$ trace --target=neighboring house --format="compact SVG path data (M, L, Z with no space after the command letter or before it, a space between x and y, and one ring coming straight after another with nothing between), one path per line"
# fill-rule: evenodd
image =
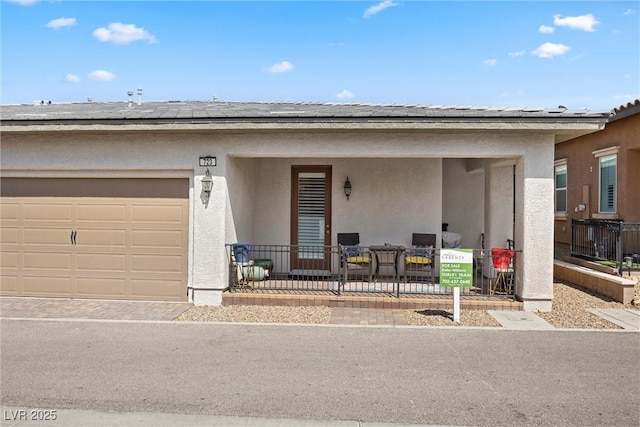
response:
M628 222L640 222L640 99L614 109L603 131L575 138L556 144L555 151L555 217L554 238L558 256L570 253L572 219L613 219Z
M511 109L467 107L237 102L126 102L118 103L62 103L3 106L1 111L2 259L2 295L193 301L197 304L219 304L228 282L229 268L225 244L244 240L256 244L297 244L299 182L308 179L323 181L324 245L335 245L337 232L359 232L363 246L388 242L409 246L412 232L441 233L442 223L448 223L448 231L463 235L462 247L479 248L482 233L486 248L505 245L508 238L515 241L515 250L521 250L514 291L526 310L550 310L553 297L553 227L554 149L559 143L602 130L609 113L559 109ZM213 188L207 195L201 186L208 170L212 174ZM342 186L348 176L353 188L349 200Z

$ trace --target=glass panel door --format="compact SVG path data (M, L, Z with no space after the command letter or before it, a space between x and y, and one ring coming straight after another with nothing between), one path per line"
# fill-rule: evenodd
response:
M292 254L292 270L330 270L330 250L325 246L330 246L331 242L330 211L331 166L294 166L292 170L292 243L295 247Z

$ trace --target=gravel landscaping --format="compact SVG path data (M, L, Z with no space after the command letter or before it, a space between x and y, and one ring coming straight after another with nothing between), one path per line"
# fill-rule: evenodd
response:
M552 312L537 312L539 316L556 328L609 329L620 329L618 326L588 312L589 308L623 308L639 310L640 306L632 304L624 305L609 298L570 284L558 282L554 284L554 299ZM332 309L328 307L245 306L237 306L201 306L190 309L177 318L178 321L227 322L293 323L316 324L330 324ZM500 325L490 314L481 310L462 310L460 323L454 324L452 310L404 310L409 325L446 326L500 327ZM639 277L634 277L638 283L635 288L636 301L640 301L640 286Z

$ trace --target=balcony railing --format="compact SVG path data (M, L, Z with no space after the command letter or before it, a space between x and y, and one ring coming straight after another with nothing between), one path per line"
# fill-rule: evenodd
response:
M626 223L622 221L614 220L572 219L571 255L612 263L618 271L621 276L623 271L629 263L632 269L640 269L640 223Z
M226 244L229 265L229 291L249 290L258 291L284 291L305 293L316 292L329 292L337 295L353 293L373 293L395 295L453 295L453 288L441 286L439 278L440 249L433 249L431 267L415 263L409 250L399 252L374 250L364 245L357 257L348 257L339 246L314 247L291 245L262 245ZM513 251L511 262L499 269L488 251L474 249L473 254L473 287L461 289L461 295L500 295L513 297L515 278L519 263L520 251Z

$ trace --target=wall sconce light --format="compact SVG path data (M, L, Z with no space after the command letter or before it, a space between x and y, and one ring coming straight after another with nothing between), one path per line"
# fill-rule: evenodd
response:
M348 178L348 176L343 186L345 195L348 201L351 194L352 188L352 186Z
M202 188L205 193L208 198L212 190L213 184L213 180L208 168L207 169L205 175L202 179Z
M584 204L580 204L575 208L575 212L584 211L586 209L586 205Z

